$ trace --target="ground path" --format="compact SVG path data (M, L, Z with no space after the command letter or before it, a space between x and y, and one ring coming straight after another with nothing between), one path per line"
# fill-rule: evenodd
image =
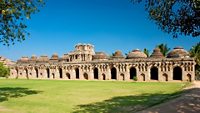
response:
M195 81L192 86L185 89L186 90L185 93L184 93L179 97L175 99L169 101L165 103L159 104L161 105L154 106L145 110L138 112L139 113L200 113L200 81Z

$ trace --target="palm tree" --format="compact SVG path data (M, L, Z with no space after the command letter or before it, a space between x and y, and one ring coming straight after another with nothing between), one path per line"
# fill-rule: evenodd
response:
M149 56L149 50L145 48L144 48L143 52L147 55L148 58Z
M157 46L160 50L164 57L165 56L167 55L167 54L170 50L171 49L167 47L167 44L162 44L164 43L157 45Z
M199 41L196 45L192 46L192 47L189 52L190 53L190 57L193 57L194 58L196 62L195 69L196 79L199 80L200 80L200 43Z

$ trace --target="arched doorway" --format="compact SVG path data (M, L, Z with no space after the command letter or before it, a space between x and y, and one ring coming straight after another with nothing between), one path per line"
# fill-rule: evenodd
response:
M68 73L66 73L66 77L67 79L71 79L70 74Z
M38 70L39 69L35 68L36 74L36 78L38 78L39 77Z
M79 79L79 69L77 67L75 70L76 75L76 79Z
M102 74L102 79L105 80L106 80L106 78L105 74Z
M98 79L98 68L94 68L93 72L94 70L94 79Z
M152 67L151 70L151 80L158 80L158 68L156 67Z
M63 78L63 75L62 68L59 68L60 79L61 78Z
M137 72L136 74L136 68L132 67L130 69L130 80L133 80L136 76Z
M88 74L86 73L83 74L84 78L84 79L88 80Z
M145 81L145 74L141 74L141 81Z
M163 75L163 81L168 81L168 76L165 72Z
M115 67L114 66L111 70L111 79L116 79L117 77L117 71Z
M121 76L121 80L123 80L124 82L125 78L125 76L122 72L120 75Z
M47 78L50 78L50 69L49 68L45 69L47 70Z
M187 74L187 81L190 82L192 81L191 76L190 74Z
M178 67L174 67L173 72L173 80L182 80L182 71L181 67L177 66Z

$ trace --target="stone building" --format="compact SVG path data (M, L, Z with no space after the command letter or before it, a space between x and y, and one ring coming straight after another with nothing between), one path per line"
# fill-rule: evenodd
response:
M6 58L2 56L0 56L0 63L4 63L2 64L8 67L11 66L15 64L15 62L11 61L11 60Z
M29 58L27 57L23 57L17 61L17 63L11 67L11 78L18 78L41 79L53 79L76 80L110 80L133 81L135 80L140 81L194 81L195 75L195 62L193 58L190 58L188 52L181 47L177 47L172 50L165 58L157 47L149 58L144 53L137 49L132 51L126 56L123 55L121 51L116 51L112 56L108 56L103 52L94 52L94 46L90 44L77 44L74 51L68 53L60 57L56 54L53 54L51 58L44 56L37 57L34 55Z

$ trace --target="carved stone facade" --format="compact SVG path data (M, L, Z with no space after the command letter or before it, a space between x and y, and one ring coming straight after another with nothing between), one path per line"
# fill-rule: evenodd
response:
M177 81L175 80L184 81L194 81L195 75L195 63L194 59L189 57L187 51L180 47L177 47L168 54L167 58L163 56L157 47L149 58L144 53L137 49L132 51L125 58L120 51L116 51L113 56L109 57L103 52L94 52L94 46L90 44L79 44L75 46L75 50L67 54L65 54L60 59L57 54L52 55L50 59L46 56L40 56L38 59L35 55L30 58L26 57L22 57L16 64L11 67L11 78L18 78L41 79L53 79L76 80L110 80L133 81L135 80L140 81Z

